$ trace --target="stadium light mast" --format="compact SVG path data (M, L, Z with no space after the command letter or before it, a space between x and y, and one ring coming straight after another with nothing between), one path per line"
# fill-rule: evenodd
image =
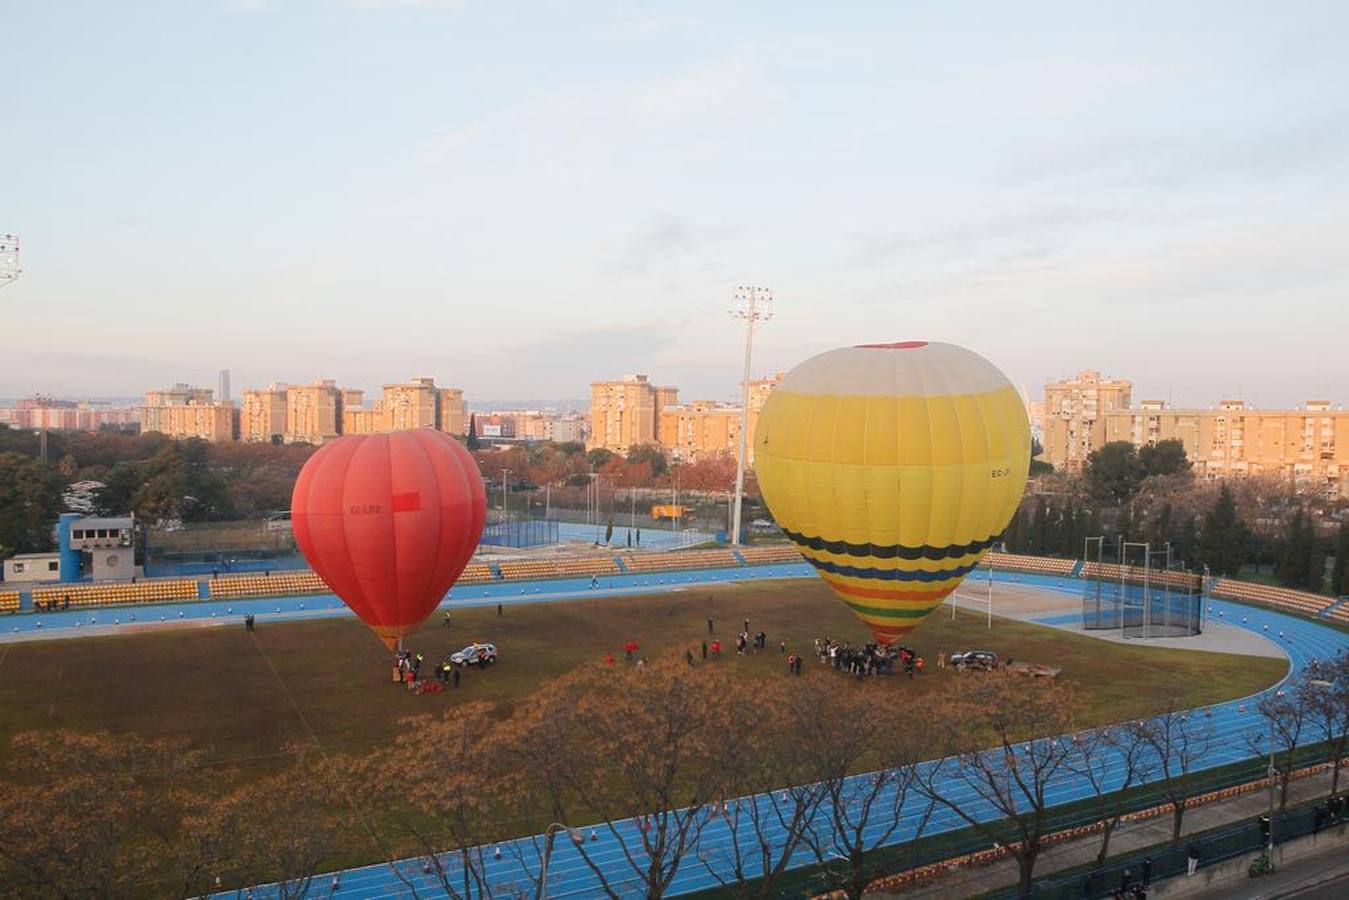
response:
M19 262L19 237L14 234L0 234L0 289L17 279L22 271Z
M773 292L767 287L737 286L733 294L733 306L730 312L732 318L745 322L746 335L742 387L742 402L738 448L731 545L736 547L740 544L743 492L747 447L749 388L751 371L753 335L756 323L769 321L773 314Z

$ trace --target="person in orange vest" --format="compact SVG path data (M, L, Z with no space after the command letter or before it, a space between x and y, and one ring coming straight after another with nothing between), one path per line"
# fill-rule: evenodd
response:
M924 661L923 657L919 656L915 660L915 667L920 673L924 666Z

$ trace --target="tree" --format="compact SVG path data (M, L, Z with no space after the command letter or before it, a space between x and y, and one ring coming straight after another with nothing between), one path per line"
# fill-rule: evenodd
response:
M1065 768L1074 749L1071 741L1058 739L1071 730L1078 703L1070 687L1053 681L1046 682L1003 671L963 677L952 700L951 715L939 730L944 749L937 764L920 769L919 793L950 811L981 835L1003 848L1017 861L1021 892L1029 892L1037 859L1051 827L1046 814L1051 801L1047 790ZM990 735L996 743L993 748L974 750L967 748L971 735Z
M728 704L729 680L723 666L688 667L681 658L619 669L585 668L572 673L536 695L512 718L507 739L510 748L544 740L541 735L528 729L528 723L546 723L543 734L557 734L562 742L544 744L557 760L540 768L517 772L513 792L516 804L553 814L559 823L598 822L620 848L619 873L604 864L585 842L572 841L605 896L629 895L634 880L648 899L662 897L709 820L706 810L720 779L720 763L704 736L738 728L744 711ZM551 835L540 847L539 867L552 847Z
M146 881L172 871L179 879L172 892L186 896L202 886L205 859L191 850L213 846L208 842L195 842L179 825L184 810L196 808L206 795L175 785L199 767L202 758L181 742L144 740L132 735L52 731L19 733L12 740L13 753L0 793L0 881L18 894L69 897L129 896L137 893Z
M395 838L409 838L429 867L444 896L462 899L491 897L495 888L486 881L483 845L492 835L498 807L489 770L493 761L486 747L497 722L492 703L475 702L454 708L439 717L421 716L405 720L392 746L360 763L352 782L361 786L362 804L373 811L404 809L403 815L368 815L365 820L380 822L394 831Z
M1175 694L1163 698L1159 714L1127 726L1136 732L1135 738L1146 743L1151 751L1148 761L1153 778L1149 788L1172 807L1172 842L1180 841L1186 804L1194 791L1194 773L1203 767L1212 746L1214 728L1209 710L1193 711L1183 708Z
M1300 506L1291 520L1276 569L1276 575L1283 586L1318 592L1322 589L1324 580L1325 558L1311 518Z
M0 453L0 552L40 552L50 549L52 531L62 507L61 495L64 483L55 469L39 460L27 458L17 453Z
M1127 441L1112 441L1091 452L1086 462L1085 477L1088 489L1092 496L1099 501L1120 505L1126 504L1136 493L1145 473L1133 444Z
M1257 729L1247 733L1245 741L1254 754L1268 754L1271 760L1272 775L1277 774L1279 779L1279 809L1283 810L1286 806L1296 752L1307 724L1309 711L1306 694L1299 690L1276 689L1263 695L1257 703L1257 708L1268 727Z
M1331 576L1332 582L1332 593L1339 596L1349 593L1349 521L1345 521L1340 524L1334 552L1335 558Z
M477 435L476 422L476 414L471 414L465 445L467 450L474 451L481 449L481 444Z
M1181 474L1188 475L1192 469L1192 464L1187 458L1183 442L1178 439L1159 440L1155 445L1144 445L1138 452L1138 462L1144 477L1157 477Z
M924 708L924 727L895 727L895 723L912 718L914 710L900 693L875 684L845 686L842 691L835 678L814 676L796 687L801 693L797 708L804 716L793 720L813 723L796 736L806 776L823 788L822 822L805 831L802 838L822 865L831 887L841 890L852 900L861 897L866 884L876 876L869 865L876 850L887 844L903 823L906 804L918 785L918 764L938 732L947 731L935 705ZM932 811L930 803L915 825L915 838L920 835Z
M1200 552L1202 563L1208 567L1214 575L1233 577L1239 573L1249 541L1249 531L1239 517L1230 487L1224 482L1214 506L1205 517L1200 540Z
M601 469L611 460L617 456L614 452L602 447L597 447L588 451L585 456L588 464L595 469Z
M658 444L644 444L630 448L627 454L627 460L629 464L649 463L650 467L650 477L655 478L660 478L665 475L668 469L668 463L664 452Z
M1341 650L1333 659L1326 661L1315 661L1304 670L1304 676L1297 687L1300 699L1306 705L1308 718L1320 738L1328 743L1328 755L1332 770L1331 795L1338 793L1342 765L1349 742L1349 650Z
M710 875L742 896L772 897L779 895L776 886L811 833L812 823L827 792L826 784L816 778L810 741L801 741L797 723L810 720L820 730L832 731L834 707L831 703L821 708L812 701L820 691L796 689L800 681L758 683L739 679L730 684L733 695L726 698L733 707L757 711L744 719L740 728L715 732L708 736L721 767L717 793L723 800L719 811L714 798L711 827L726 829L731 840L699 843L715 844L715 849L699 849L698 856ZM827 719L812 718L815 713L831 714Z
M299 900L309 895L314 878L331 861L339 840L354 825L344 788L342 760L326 761L317 750L304 744L286 748L294 761L271 775L248 782L219 801L216 814L229 822L240 823L232 845L236 876L245 883L274 882L279 900Z
M1109 847L1113 832L1126 810L1126 793L1136 784L1148 780L1151 768L1147 758L1148 745L1138 730L1117 726L1108 726L1073 735L1074 752L1065 766L1090 786L1098 820L1102 826L1101 841L1096 859L1098 865L1103 865L1109 855Z

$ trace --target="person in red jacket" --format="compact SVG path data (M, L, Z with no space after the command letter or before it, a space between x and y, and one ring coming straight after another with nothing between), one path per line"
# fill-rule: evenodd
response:
M603 662L606 667L611 667L614 663L614 657L612 652L606 652Z

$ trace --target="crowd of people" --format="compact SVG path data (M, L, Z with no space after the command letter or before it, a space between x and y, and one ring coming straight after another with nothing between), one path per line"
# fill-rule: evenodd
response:
M821 664L829 665L846 673L860 677L902 671L911 679L924 668L924 659L908 647L891 645L887 646L872 642L856 647L847 642L838 642L827 636L814 642L815 653Z
M392 674L393 681L404 685L407 690L418 693L437 692L448 686L459 688L461 673L459 668L447 659L435 666L431 673L436 683L432 684L422 678L422 671L425 661L424 655L407 650L400 650L396 652Z

